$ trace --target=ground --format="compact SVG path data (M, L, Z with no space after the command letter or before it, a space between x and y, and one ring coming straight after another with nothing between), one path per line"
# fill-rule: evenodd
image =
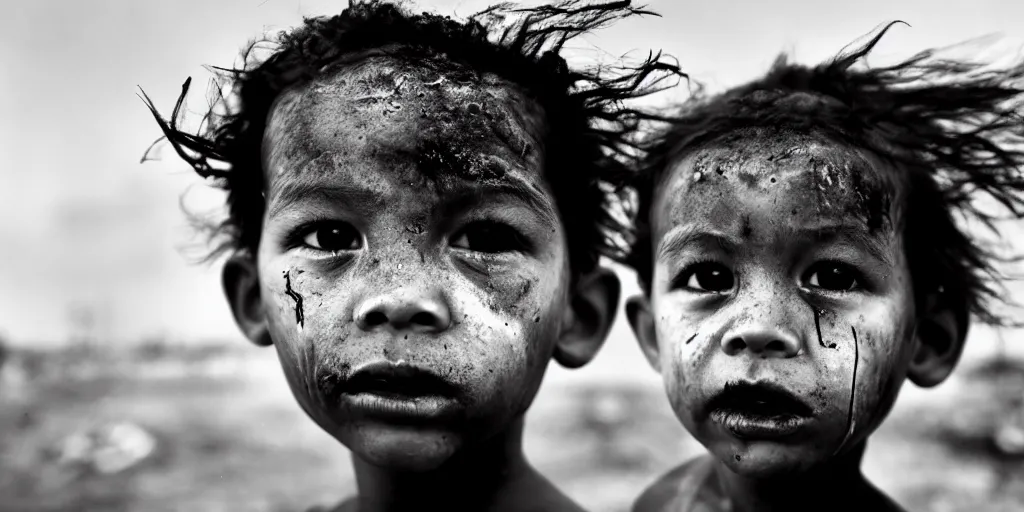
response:
M335 502L353 490L348 453L305 417L288 392L272 350L262 350L241 344L203 349L154 348L125 352L66 350L55 353L13 352L0 374L0 510L34 512L68 510L300 511L311 505ZM987 512L1024 510L1024 463L994 448L991 435L1000 419L1024 397L1024 371L1020 364L981 360L963 364L950 382L929 391L907 385L891 416L870 442L864 472L909 510ZM627 510L633 498L658 475L701 449L673 419L657 380L605 379L579 371L552 370L528 418L526 448L531 461L571 496L594 512ZM121 472L105 474L59 461L61 442L71 433L93 426L124 421L136 424L156 438L156 450L140 463Z

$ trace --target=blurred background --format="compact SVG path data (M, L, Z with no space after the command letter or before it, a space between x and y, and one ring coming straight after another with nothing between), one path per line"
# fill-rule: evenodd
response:
M232 66L248 39L298 24L303 16L338 14L347 2L319 0L97 0L89 2L38 0L5 3L0 21L0 365L0 510L222 510L291 511L338 501L355 489L347 452L303 415L288 391L273 351L252 346L237 332L219 288L219 264L192 265L203 246L186 224L178 200L197 210L215 210L223 197L203 185L167 146L159 149L160 161L140 164L140 157L160 133L136 92L139 85L168 114L187 76L195 78L190 110L201 115L208 72L201 65ZM922 49L1002 32L998 47L1012 57L1024 54L1024 3L1017 0L812 2L800 0L688 2L652 0L648 5L664 17L627 21L585 39L612 55L661 49L677 57L686 71L716 92L764 72L781 50L789 51L798 62L817 63L886 21L901 19L913 25L890 30L870 61L876 65L907 57ZM1024 351L1017 332L974 328L962 364L948 382L930 391L906 385L892 415L871 440L864 467L871 480L912 511L1024 511ZM553 366L528 418L526 448L532 461L575 499L593 511L623 511L657 475L701 450L671 415L657 375L645 363L621 315L602 353L588 366L572 372ZM418 7L466 16L486 6L482 1L420 1ZM638 292L633 274L621 270L625 296Z

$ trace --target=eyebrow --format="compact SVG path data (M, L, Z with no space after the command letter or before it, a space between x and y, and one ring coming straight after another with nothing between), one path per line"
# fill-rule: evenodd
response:
M820 243L825 243L837 240L848 240L855 245L865 248L874 258L889 265L894 263L890 252L882 241L877 236L872 236L865 228L848 224L836 224L830 225L817 226L810 228L796 229L798 238L812 239Z
M703 231L693 226L685 226L687 227L674 229L664 236L658 246L656 253L656 258L661 259L667 255L680 252L688 246L692 245L709 246L717 246L727 253L735 252L736 247L742 243L738 239L717 231Z
M525 204L533 211L540 216L542 221L553 225L560 222L559 217L553 206L544 193L528 182L513 174L509 173L503 179L480 183L468 181L458 181L446 187L445 194L446 198L445 207L446 212L455 211L484 203L489 199L506 197Z
M524 180L509 173L503 180L480 183L460 181L446 185L442 193L444 200L442 208L446 214L455 211L483 203L488 199L507 197L526 204L529 208L539 214L544 222L555 224L560 221L557 214L541 192ZM384 200L379 193L357 186L345 184L327 184L310 179L286 184L279 189L274 197L268 213L270 217L274 217L293 204L304 201L333 204L343 204L356 211L366 211L384 208Z
M311 199L315 202L346 204L355 209L364 210L380 207L383 199L376 193L364 188L342 184L326 184L311 180L298 181L283 185L274 196L268 213L268 217L274 217L293 204Z
M795 227L793 236L799 240L812 240L818 243L826 243L838 240L848 240L857 246L865 248L871 256L889 265L893 264L892 257L884 243L876 237L870 235L864 228L847 224L836 224L808 227ZM661 241L656 252L656 257L662 259L667 255L680 252L690 245L717 246L730 255L745 242L737 237L717 231L704 231L692 225L681 229L677 228L669 232Z

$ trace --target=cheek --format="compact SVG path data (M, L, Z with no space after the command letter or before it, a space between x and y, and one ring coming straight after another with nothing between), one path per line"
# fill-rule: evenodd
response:
M332 397L331 390L339 375L346 375L351 370L349 361L368 359L355 357L347 350L343 353L338 350L339 346L348 345L345 341L351 333L348 327L351 322L338 322L330 312L340 309L331 307L334 296L324 280L296 265L289 265L271 261L260 269L262 294L268 325L284 374L296 398L305 411L315 418L320 418L322 409L329 408Z
M863 331L858 331L860 343L860 357L857 386L856 415L858 423L862 428L873 430L883 420L890 410L906 376L907 367L913 354L912 326L910 322L891 315L888 322L873 322L869 324L865 322Z
M825 311L820 318L822 337L826 347L822 347L815 339L811 349L818 359L817 390L811 398L830 411L843 435L850 434L847 446L860 440L876 428L888 413L903 382L912 347L910 322L899 309L878 304L869 311L848 315L836 312Z
M652 310L655 317L655 330L659 347L660 367L666 391L673 407L678 413L690 409L689 404L697 399L701 374L707 360L706 354L713 348L707 348L709 333L701 333L699 318L686 312L682 304L665 295L655 296Z
M488 330L499 329L504 331L504 338L509 340L515 362L512 366L521 366L518 370L525 370L529 373L545 368L552 355L557 336L567 304L565 274L547 275L539 269L531 269L524 266L515 274L510 273L489 278L486 289L476 290L481 296L462 301L466 304L484 304L484 310L480 312L478 330Z
M465 378L470 381L475 403L479 405L473 414L475 421L482 423L481 431L491 431L527 409L540 386L546 367L552 355L559 318L555 309L557 290L535 278L520 276L507 280L509 294L518 295L515 289L530 288L508 308L496 308L490 303L494 296L474 287L463 288L456 300L460 322L453 332L453 339L463 347L450 353L449 359L453 364L466 370Z

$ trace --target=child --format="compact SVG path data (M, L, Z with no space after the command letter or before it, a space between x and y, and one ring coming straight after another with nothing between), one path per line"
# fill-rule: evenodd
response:
M628 319L648 360L663 376L669 400L679 420L711 453L672 470L645 491L635 504L635 511L899 510L898 506L865 480L859 469L867 438L887 415L905 378L924 388L942 383L958 362L972 312L983 321L999 323L987 300L1000 297L988 278L995 277L994 256L954 221L954 212L989 222L994 218L975 200L986 194L1021 218L1024 148L1021 102L1024 97L1024 63L1000 71L926 52L893 67L859 70L852 66L870 52L885 30L863 47L812 69L779 61L765 77L715 97L697 96L651 145L638 187L637 235L629 263L637 270L644 294L627 301Z
M291 390L304 411L320 426L352 451L359 495L341 505L340 510L580 510L525 461L521 445L524 417L551 358L572 369L587 363L601 345L613 320L620 286L613 273L598 266L599 255L616 253L613 234L622 227L602 208L611 198L602 186L625 167L618 155L627 152L640 117L620 102L656 91L656 83L677 71L657 55L618 75L569 68L559 53L566 40L617 19L645 13L624 2L590 5L572 1L533 9L492 8L463 23L431 14L412 15L384 2L357 2L335 17L309 19L298 29L282 34L271 57L229 73L235 97L217 101L226 112L197 137L176 127L185 90L169 122L162 119L146 98L166 137L201 176L215 179L228 195L229 217L219 229L231 254L223 270L223 286L239 327L255 344L275 346Z

